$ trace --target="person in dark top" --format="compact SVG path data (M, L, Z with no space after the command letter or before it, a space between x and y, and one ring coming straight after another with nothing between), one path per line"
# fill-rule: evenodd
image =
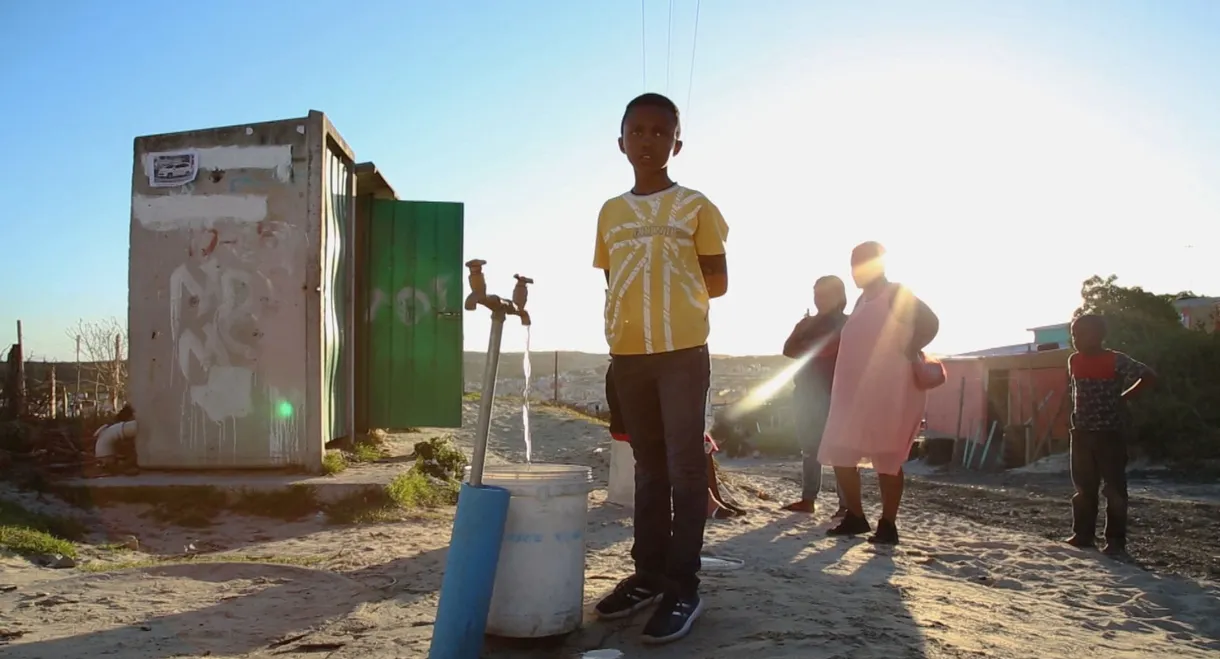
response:
M794 376L795 389L792 400L797 436L803 455L802 499L782 507L789 512L815 513L817 497L821 487L823 469L817 455L829 411L830 392L833 380L840 331L849 317L844 313L847 303L844 281L834 276L825 276L816 281L814 287L814 302L817 313L798 322L783 346L783 356L805 361ZM837 517L845 511L840 493Z
M1106 498L1105 554L1120 556L1126 552L1128 491L1126 473L1128 458L1126 436L1130 423L1126 401L1155 383L1156 375L1149 367L1125 354L1104 348L1106 326L1103 317L1086 313L1071 324L1071 335L1075 352L1069 357L1068 374L1072 399L1070 456L1071 476L1075 492L1072 498L1073 534L1067 541L1070 545L1083 548L1095 546L1095 534L1099 503L1099 488Z

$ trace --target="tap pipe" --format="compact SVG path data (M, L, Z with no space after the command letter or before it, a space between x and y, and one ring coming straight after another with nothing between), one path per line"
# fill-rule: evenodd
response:
M493 309L492 320L488 349L486 354L481 397L471 462L470 485L478 488L482 485L496 384L502 337L506 316L503 311Z

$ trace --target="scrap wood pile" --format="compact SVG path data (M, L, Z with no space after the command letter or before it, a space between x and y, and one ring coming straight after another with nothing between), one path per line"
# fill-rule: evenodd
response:
M94 463L94 448L97 430L115 421L131 418L130 408L126 408L117 415L102 417L76 417L55 419L30 417L0 421L0 468L27 466L44 473L65 475L81 473Z

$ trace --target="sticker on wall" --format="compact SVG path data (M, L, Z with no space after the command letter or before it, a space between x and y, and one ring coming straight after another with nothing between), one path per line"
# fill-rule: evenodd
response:
M158 188L182 186L195 180L198 170L198 157L194 151L178 151L149 154L151 165L149 169L149 182L151 187Z

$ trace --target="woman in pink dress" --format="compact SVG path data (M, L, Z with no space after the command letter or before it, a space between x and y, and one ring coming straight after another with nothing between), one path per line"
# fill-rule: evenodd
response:
M934 339L940 326L937 316L905 287L887 280L883 265L884 248L877 242L865 242L852 251L853 280L863 292L842 331L826 429L818 455L819 462L833 466L847 513L827 534L833 536L858 535L872 531L863 511L859 466L871 463L878 475L883 510L875 533L867 539L876 544L898 544L898 533L895 523L904 487L903 465L908 457L924 411L926 392L917 385L913 366L920 358L921 351Z

